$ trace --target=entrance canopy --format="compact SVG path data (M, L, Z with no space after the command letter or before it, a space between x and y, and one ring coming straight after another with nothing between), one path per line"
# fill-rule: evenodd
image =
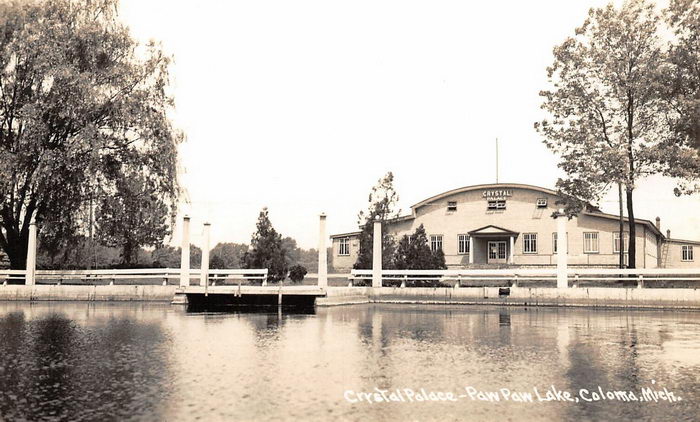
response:
M518 237L519 233L500 227L492 225L488 225L469 232L468 233L470 237L469 258L469 264L475 264L475 256L474 254L476 245L474 239L482 239L487 242L479 248L486 247L485 255L486 263L493 264L514 264L514 240Z
M500 227L492 225L488 225L467 233L472 237L493 238L500 238L507 237L516 238L519 234L519 233Z

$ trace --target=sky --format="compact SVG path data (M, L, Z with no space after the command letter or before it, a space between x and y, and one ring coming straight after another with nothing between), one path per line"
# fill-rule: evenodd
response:
M191 242L201 246L203 222L211 222L211 247L218 242L249 243L260 209L268 206L271 222L279 233L296 239L301 247L310 248L318 245L318 215L327 213L328 234L357 231L357 212L367 208L369 190L386 172L393 171L402 214L409 213L411 205L436 194L459 187L496 181L496 138L499 145L499 181L552 188L562 174L557 167L557 157L545 147L532 124L545 117L538 92L547 87L546 67L553 62L552 50L582 24L590 7L601 7L608 2L593 0L484 1L410 0L267 0L223 1L121 0L121 18L138 40L157 40L174 60L170 70L176 107L172 115L174 125L183 131L187 141L180 145L181 182L188 192L189 203L181 203L179 221L184 212L192 217ZM640 182L635 195L635 216L648 219L662 218L662 230L671 229L673 238L700 239L699 196L678 198L672 194L673 181L656 177ZM604 211L617 213L616 190L600 204ZM179 225L169 241L179 245Z

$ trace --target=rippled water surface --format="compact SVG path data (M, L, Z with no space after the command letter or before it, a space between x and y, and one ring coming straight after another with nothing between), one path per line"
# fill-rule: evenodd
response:
M0 303L0 420L64 420L68 421L139 420L353 420L362 421L385 420L635 420L700 420L700 313L425 306L367 305L321 309L308 315L283 312L193 313L170 305L58 303L5 303ZM641 392L644 387L672 391L680 402L628 402L607 399L591 402L550 401L546 402L484 401L470 398L469 391L497 392L504 388L533 394L535 387L543 397L550 386L578 397L580 389ZM402 391L406 400L406 390L455 393L456 402L350 402L376 388Z

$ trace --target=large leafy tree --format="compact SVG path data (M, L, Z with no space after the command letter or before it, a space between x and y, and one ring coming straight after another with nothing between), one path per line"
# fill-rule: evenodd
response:
M406 235L402 236L398 243L395 254L394 263L396 269L424 270L427 269L446 269L445 258L442 250L432 251L423 224L422 224L410 235Z
M267 208L263 208L259 215L256 227L256 231L251 238L250 250L245 253L241 262L244 268L251 269L268 269L268 281L279 281L286 278L288 271L288 265L281 235L275 230L270 221Z
M674 41L669 51L669 60L671 64L671 79L666 81L667 87L671 88L670 96L679 111L678 119L674 128L686 141L700 149L700 0L672 0L665 12L665 16L675 36Z
M176 180L176 148L181 136L172 126L166 115L173 102L167 93L169 60L154 43L141 47L131 37L126 27L117 20L117 0L30 0L21 2L7 1L0 3L0 202L0 246L7 254L14 269L25 265L29 223L35 217L41 229L42 243L56 249L87 225L80 211L92 200L103 203L98 209L116 215L117 208L149 191L154 195L149 206L159 214L156 218L134 221L133 230L151 232L145 244L164 235L162 215L172 213L178 192ZM135 175L139 186L125 190L118 187ZM132 250L144 237L121 242ZM101 222L110 220L103 215Z
M633 194L638 181L651 174L671 172L669 157L686 155L689 151L683 144L671 142L670 109L661 96L660 72L665 62L664 46L659 36L660 18L653 5L643 0L628 0L619 9L610 4L602 9L591 9L588 17L576 33L554 49L554 63L547 69L551 88L540 93L544 100L542 107L551 117L534 125L544 137L546 145L561 157L559 165L565 172L566 178L558 181L557 187L565 197L577 197L585 201L576 203L579 209L587 201L597 203L610 186L621 185L624 189L630 240L636 236ZM635 241L629 241L629 266L635 268Z
M387 222L398 217L400 212L397 207L399 197L393 186L394 177L392 172L388 172L385 176L380 179L370 192L368 200L369 204L367 212L361 211L358 215L358 223L361 227L359 255L354 265L355 269L372 269L373 263L373 224L376 220L382 223L382 268L392 268L394 251L396 246L394 238L388 231Z
M672 0L664 15L673 35L671 45L668 51L668 63L662 74L661 85L664 89L663 95L673 113L670 116L671 126L674 137L670 140L670 144L679 144L690 147L677 154L669 154L669 163L667 175L679 177L682 181L676 190L676 194L697 192L700 188L696 184L700 171L691 148L695 152L700 151L700 0Z

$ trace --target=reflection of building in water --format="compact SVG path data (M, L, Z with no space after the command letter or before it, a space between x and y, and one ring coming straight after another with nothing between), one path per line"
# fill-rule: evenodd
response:
M557 230L556 221L552 216L559 207L560 198L555 191L535 186L519 184L490 184L464 187L439 194L412 206L410 214L388 222L388 231L397 237L412 233L420 224L424 225L432 249L443 249L448 267L455 268L506 266L556 266ZM618 216L605 213L591 206L567 223L568 264L574 266L617 267L619 260L620 237ZM694 267L694 246L700 246L699 241L687 241L670 238L670 231L662 234L659 217L654 223L643 219L636 219L636 266L640 268L675 267ZM333 264L336 269L350 269L355 262L359 251L359 232L333 235ZM623 235L623 249L627 250L629 238L627 231Z

